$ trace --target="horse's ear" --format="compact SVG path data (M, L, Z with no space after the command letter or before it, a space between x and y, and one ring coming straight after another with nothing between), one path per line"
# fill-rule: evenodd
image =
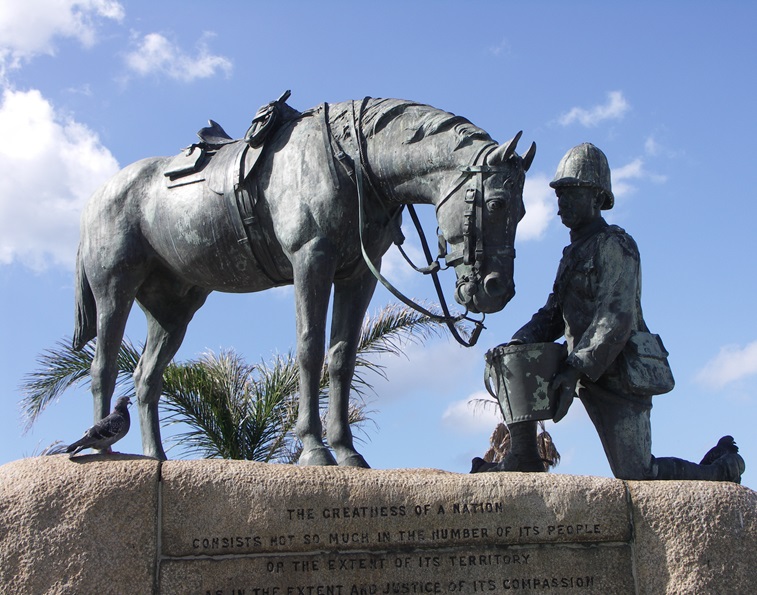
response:
M524 171L528 171L532 163L536 153L536 145L533 141L531 145L523 157L523 165Z
M523 131L519 131L507 144L503 144L498 147L491 153L489 155L487 159L487 163L492 164L503 163L511 157L515 153L515 149Z

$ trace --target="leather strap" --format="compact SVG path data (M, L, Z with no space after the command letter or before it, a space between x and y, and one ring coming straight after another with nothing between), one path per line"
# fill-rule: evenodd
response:
M444 316L433 313L402 293L387 280L373 263L366 251L363 234L365 214L364 209L364 200L363 177L364 163L361 137L353 102L352 119L353 134L358 146L358 159L355 163L355 178L357 190L359 217L358 226L361 252L367 267L380 283L399 300L420 313L434 320L446 323L452 335L459 343L467 347L475 345L484 327L483 322L469 318L466 313L456 316L451 316L436 271L430 272ZM458 331L454 324L464 319L472 322L476 325L469 340L465 340ZM414 210L408 209L417 227L421 233L421 240L425 255L430 265L432 261L431 254Z

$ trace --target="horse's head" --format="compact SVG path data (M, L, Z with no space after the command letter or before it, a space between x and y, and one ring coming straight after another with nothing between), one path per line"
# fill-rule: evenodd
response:
M513 276L515 255L514 242L517 225L525 213L522 195L526 172L532 163L536 148L534 143L522 158L514 151L521 134L520 132L510 142L503 145L488 145L478 151L471 165L462 167L462 173L436 206L438 223L442 234L449 245L445 259L448 265L454 267L457 277L455 299L473 313L492 313L503 309L515 293Z

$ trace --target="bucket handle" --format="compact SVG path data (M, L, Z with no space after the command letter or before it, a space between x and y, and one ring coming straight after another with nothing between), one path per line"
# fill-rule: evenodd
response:
M492 371L496 374L496 370L493 370L493 367L491 363L487 358L486 364L484 372L484 384L487 391L493 398L498 400L498 395L492 390L491 381Z

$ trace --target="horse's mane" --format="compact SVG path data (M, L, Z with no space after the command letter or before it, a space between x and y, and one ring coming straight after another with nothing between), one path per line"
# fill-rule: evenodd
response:
M408 136L403 142L407 144L415 143L438 133L452 130L457 134L458 140L454 150L470 144L474 140L493 141L488 133L472 124L465 118L427 105L399 99L368 99L363 115L363 130L369 136L374 135L396 120L401 118L405 119Z

